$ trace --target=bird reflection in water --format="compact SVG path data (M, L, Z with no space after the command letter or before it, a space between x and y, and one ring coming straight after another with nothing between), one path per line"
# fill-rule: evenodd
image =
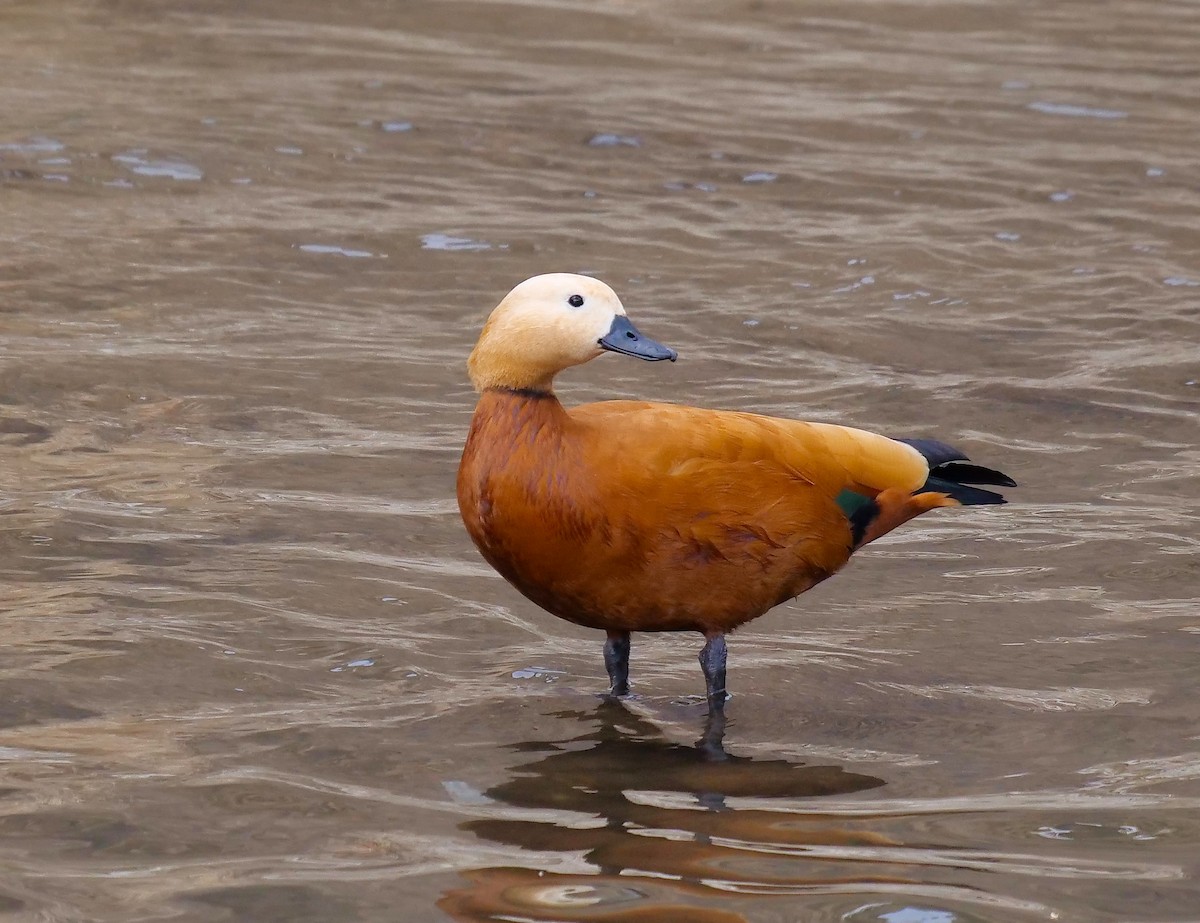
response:
M521 818L485 818L466 822L462 828L493 842L533 851L578 855L595 871L572 874L527 867L494 867L464 872L470 884L446 893L438 906L456 920L605 921L609 923L733 923L745 918L734 910L715 907L744 895L794 894L817 885L847 881L828 866L803 859L805 847L895 845L889 838L859 828L864 822L848 818L837 827L824 817L728 805L728 798L797 799L850 794L884 785L884 780L830 766L811 766L780 759L760 759L728 754L724 748L724 715L713 715L694 748L665 739L659 727L610 700L592 712L561 712L556 717L598 723L592 732L560 743L529 742L512 745L516 751L550 753L513 769L514 777L485 792L495 802L525 810ZM565 824L563 812L570 812L580 820ZM547 811L544 820L529 812Z

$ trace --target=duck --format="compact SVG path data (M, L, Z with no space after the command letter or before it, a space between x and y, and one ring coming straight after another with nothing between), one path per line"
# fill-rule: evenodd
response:
M565 407L554 391L556 375L609 353L649 361L677 361L677 351L644 335L630 320L616 291L595 277L547 272L516 285L490 313L466 364L478 397L457 473L457 500L466 530L484 560L526 598L553 615L579 626L606 632L603 653L612 699L628 697L631 635L636 632L698 632L705 638L699 654L710 716L726 707L727 634L836 574L856 551L917 516L942 507L1003 504L1006 498L992 487L1016 487L1016 481L999 471L971 463L964 453L935 439L893 438L853 427L654 401L610 400Z

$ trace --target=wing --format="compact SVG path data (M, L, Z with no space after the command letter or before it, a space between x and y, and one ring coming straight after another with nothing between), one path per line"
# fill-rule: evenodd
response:
M652 620L661 627L728 630L807 590L844 566L854 546L851 523L835 499L837 491L820 484L816 467L780 453L774 444L779 435L744 421L752 415L710 413L667 405L615 402L584 407L570 414L576 426L571 444L582 453L569 470L586 471L591 497L580 504L603 512L603 546L579 558L599 562L604 573L621 576L609 586L591 579L584 564L566 580L589 584L589 593L573 592L572 597L594 599L608 613L620 613L648 599L686 601L678 610L660 602Z
M701 463L755 464L785 472L820 489L829 499L836 499L843 490L851 490L870 498L887 489L918 490L930 475L930 465L915 447L863 430L829 424L803 422L739 412L710 410L662 403L615 401L585 405L570 410L571 418L596 432L607 456L637 458L649 477L659 477L680 468Z
M967 485L1016 486L1010 477L992 469L969 464L964 453L931 439L897 440L866 431L838 425L790 420L740 412L718 411L658 403L615 401L582 406L571 413L583 426L603 433L611 451L642 458L645 476L652 479L687 471L689 466L715 465L714 489L718 489L724 475L727 490L733 466L750 464L785 473L812 486L808 492L792 487L784 506L808 504L801 515L814 517L819 506L810 494L814 490L833 502L849 523L853 548L860 547L919 514L940 506L1005 503L1001 494Z
M569 411L598 491L612 519L637 523L628 534L660 534L653 545L679 556L669 564L728 564L775 575L782 587L779 599L792 596L840 568L864 534L850 513L887 489L898 488L905 497L926 480L929 469L920 453L908 446L860 430L738 413L645 402L613 401L583 406Z

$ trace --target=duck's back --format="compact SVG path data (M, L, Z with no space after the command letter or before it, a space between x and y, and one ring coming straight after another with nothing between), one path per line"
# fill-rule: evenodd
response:
M602 402L566 411L554 397L498 391L482 395L459 471L459 502L470 534L487 560L525 595L556 615L590 627L620 630L729 630L830 576L845 563L853 547L850 523L836 499L843 489L858 489L869 495L889 486L919 486L927 469L909 448L871 434L738 413L641 402ZM887 483L864 483L881 478L877 467L891 468Z
M869 497L892 487L912 491L923 484L930 471L926 460L910 445L864 430L832 424L806 422L737 411L725 411L644 401L607 401L583 405L568 411L569 416L611 439L619 439L628 447L657 445L673 456L742 462L761 461L790 472L818 486L832 497L848 488Z

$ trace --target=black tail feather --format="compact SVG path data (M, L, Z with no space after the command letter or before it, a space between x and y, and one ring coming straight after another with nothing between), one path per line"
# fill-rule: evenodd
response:
M916 493L934 491L946 494L964 505L982 505L1003 504L1007 502L1001 494L991 491L966 485L931 475L925 483Z
M1000 493L966 485L982 485L1008 487L1018 486L1013 479L997 470L969 463L969 458L959 450L940 441L924 439L898 439L918 450L930 465L930 474L926 483L916 492L933 491L945 493L965 505L1001 504L1007 502Z
M977 484L1007 487L1017 487L1016 482L1010 477L996 470L972 464L966 464L958 462L952 462L935 467L936 474L941 478L962 484Z

